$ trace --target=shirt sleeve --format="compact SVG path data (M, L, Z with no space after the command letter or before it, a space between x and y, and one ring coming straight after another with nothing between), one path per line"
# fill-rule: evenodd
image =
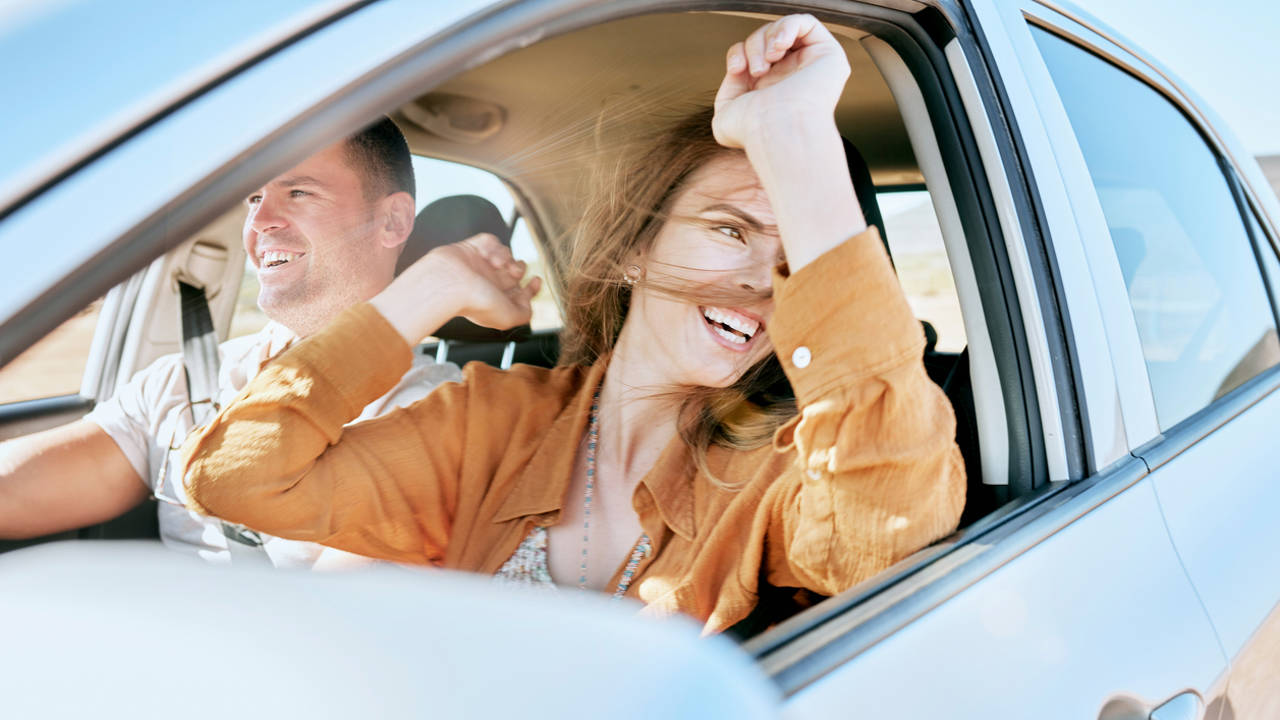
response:
M770 507L770 535L781 540L766 559L771 585L807 587L823 594L836 594L955 530L963 507L966 486L962 459L955 441L955 421L951 403L923 369L924 334L905 298L876 230L871 228L820 257L790 277L775 276L776 311L769 331L779 358L797 396L800 413L774 436L776 449L796 455L791 477Z
M158 359L117 390L112 397L98 404L85 418L97 425L117 444L139 476L151 491L155 491L156 474L151 466L151 458L159 455L154 446L161 442L160 436L165 415L171 406L174 393L185 393L185 385L178 385L182 369L180 355L168 355Z
M316 542L359 554L401 562L440 562L447 546L465 437L465 423L438 420L466 416L467 398L463 385L445 384L409 409L395 409L375 419L344 428L368 404L394 387L411 364L411 350L396 331L368 304L346 310L333 324L274 359L205 429L190 435L182 450L184 480L192 509L284 538Z

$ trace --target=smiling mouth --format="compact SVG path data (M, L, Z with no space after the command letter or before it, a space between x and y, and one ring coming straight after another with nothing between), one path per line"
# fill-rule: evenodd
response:
M303 253L296 253L272 250L264 253L260 260L260 267L265 268L276 268L302 257Z
M760 322L729 310L713 307L700 307L705 321L714 333L728 342L738 345L745 345L757 334L760 328Z

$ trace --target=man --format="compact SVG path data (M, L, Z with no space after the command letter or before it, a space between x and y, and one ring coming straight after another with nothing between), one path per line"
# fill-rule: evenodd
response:
M273 357L299 338L314 333L345 308L374 296L392 280L398 257L413 227L415 186L409 150L401 132L385 117L360 133L320 151L249 195L242 241L261 282L258 304L272 321L260 333L226 342L220 347L219 404L226 403ZM222 522L189 512L171 454L193 427L181 355L170 355L157 360L80 421L0 444L0 538L34 537L107 521L152 495L157 497L161 539L169 546L217 562L269 559L276 567L333 567L352 564L355 557L317 545L267 537L258 549L227 539ZM438 383L461 378L456 365L435 365L422 358L388 394L365 408L359 421L422 398Z

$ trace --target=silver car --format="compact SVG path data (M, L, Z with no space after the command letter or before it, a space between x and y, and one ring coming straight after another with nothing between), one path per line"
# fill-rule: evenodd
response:
M501 208L525 257L558 284L560 239L580 206L582 165L671 109L707 102L723 68L723 49L770 16L811 11L839 37L854 70L835 120L866 161L862 207L875 209L906 291L931 337L925 367L952 400L971 485L961 530L860 585L787 618L770 601L726 639L703 641L684 623L656 624L617 606L505 594L473 579L392 571L338 578L208 570L172 559L155 545L2 543L0 562L0 715L61 717L91 711L113 717L362 714L582 716L1212 719L1280 717L1280 576L1272 554L1280 547L1280 441L1280 340L1277 335L1280 205L1257 164L1205 105L1156 61L1086 14L1058 0L683 1L679 0L231 1L191 5L140 1L18 4L0 11L0 91L7 109L0 156L0 363L0 438L20 435L78 418L154 358L179 348L174 274L202 274L223 338L255 323L238 231L238 200L268 178L385 112L404 129L424 177L464 178L426 187L422 203L467 189ZM419 349L455 360L554 362L559 311L548 301L525 338ZM144 506L118 520L52 540L154 538L154 507ZM61 386L32 385L61 367ZM596 123L602 108L632 109Z

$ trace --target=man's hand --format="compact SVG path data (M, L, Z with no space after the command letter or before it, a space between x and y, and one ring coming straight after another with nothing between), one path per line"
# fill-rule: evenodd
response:
M403 272L390 286L369 301L412 346L459 314L481 326L504 329L527 323L532 315L531 300L541 288L541 279L536 277L522 285L527 265L513 258L509 249L490 234L480 234L463 241L434 249Z

